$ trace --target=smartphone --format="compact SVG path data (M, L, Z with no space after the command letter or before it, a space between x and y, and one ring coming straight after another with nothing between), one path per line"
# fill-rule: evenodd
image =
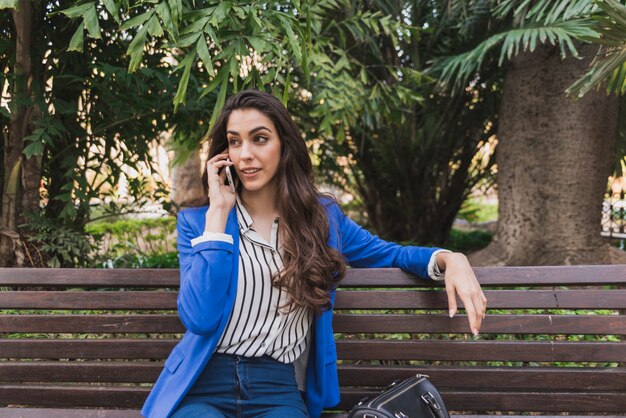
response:
M227 183L229 184L231 189L233 193L236 193L236 191L234 183L230 166L225 166L226 175L227 179ZM229 158L226 160L230 162L231 161Z

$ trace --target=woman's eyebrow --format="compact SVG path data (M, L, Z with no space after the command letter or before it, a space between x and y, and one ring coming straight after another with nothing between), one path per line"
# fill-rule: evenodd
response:
M266 130L270 132L271 134L272 130L264 126L258 126L249 131L249 134L253 134L261 130ZM229 133L235 135L239 135L239 132L231 130L227 130L226 132L227 134Z

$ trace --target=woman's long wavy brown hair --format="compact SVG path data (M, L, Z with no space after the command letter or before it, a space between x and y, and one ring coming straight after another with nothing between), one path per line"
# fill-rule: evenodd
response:
M231 97L225 105L210 133L209 159L222 152L228 147L226 129L231 112L238 109L256 109L273 121L281 142L281 156L276 175L277 195L277 204L281 222L284 253L283 258L284 269L272 279L274 286L284 289L289 293L291 300L289 309L296 307L307 307L318 313L330 307L330 298L329 291L344 277L346 268L344 260L337 250L326 244L330 226L325 210L320 201L321 195L314 184L312 163L304 140L299 129L282 103L275 96L255 90L248 90ZM205 188L205 196L209 196L206 167L203 176L203 184Z

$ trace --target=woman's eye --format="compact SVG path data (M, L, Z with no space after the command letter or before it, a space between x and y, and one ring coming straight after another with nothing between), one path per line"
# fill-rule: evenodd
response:
M228 141L229 145L231 145L232 146L237 144L238 142L239 141L235 138L230 138Z
M257 142L265 142L269 139L267 137L263 136L258 136L255 138Z

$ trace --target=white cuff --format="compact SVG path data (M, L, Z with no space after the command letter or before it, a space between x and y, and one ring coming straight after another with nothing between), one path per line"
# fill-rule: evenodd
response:
M443 252L448 253L452 251L441 249L434 252L431 256L428 266L428 274L430 278L436 281L440 281L444 280L445 276L445 272L441 272L439 267L436 261L436 255Z
M233 244L233 239L231 235L223 233L209 232L205 232L200 236L191 240L191 245L194 246L200 243L208 241L221 241Z

